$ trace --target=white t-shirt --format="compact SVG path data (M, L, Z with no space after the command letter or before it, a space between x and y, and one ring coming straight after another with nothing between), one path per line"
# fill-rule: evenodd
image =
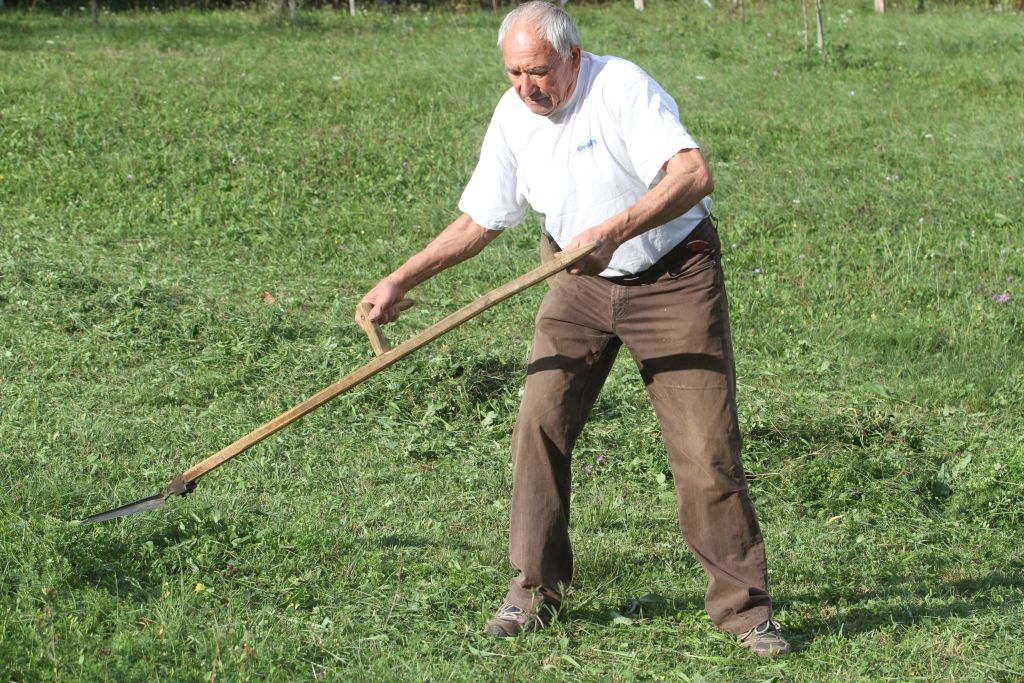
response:
M564 107L548 117L532 113L511 88L500 99L483 141L480 160L460 200L458 208L487 229L502 229L520 224L529 206L543 214L545 231L563 248L579 233L630 207L663 177L662 165L681 150L699 148L680 122L675 100L637 66L621 58L596 56L583 51L579 76L573 93ZM644 270L684 239L711 210L711 199L707 196L687 213L628 241L617 250L603 276L630 275Z

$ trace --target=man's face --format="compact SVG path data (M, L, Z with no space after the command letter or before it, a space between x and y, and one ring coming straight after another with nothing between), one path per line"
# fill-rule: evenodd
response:
M506 71L519 97L533 113L546 116L558 110L570 97L574 89L580 66L580 47L573 47L569 59L563 60L549 43L531 26L516 23L506 32L502 47Z

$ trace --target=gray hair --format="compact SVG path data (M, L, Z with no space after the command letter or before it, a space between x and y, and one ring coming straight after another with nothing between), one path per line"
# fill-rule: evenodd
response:
M506 33L516 22L521 20L525 23L536 28L541 36L545 38L564 61L570 57L571 48L581 46L579 31L575 23L565 10L542 0L531 0L515 8L506 15L499 29L497 46L502 47Z

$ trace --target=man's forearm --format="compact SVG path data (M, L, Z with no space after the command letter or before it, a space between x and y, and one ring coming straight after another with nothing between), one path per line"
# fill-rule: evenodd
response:
M439 234L422 250L413 256L386 278L390 280L396 285L407 291L440 272L480 253L501 231L485 229L477 224L466 214L462 214Z
M608 266L616 249L630 239L672 220L685 213L714 190L714 186L708 168L699 150L683 150L671 158L665 165L665 176L632 206L575 237L564 249L570 250L598 239L603 243L597 251L568 269L569 273L577 275L597 275Z
M673 157L666 165L666 176L653 188L632 206L608 221L608 238L619 245L658 226L663 225L687 212L715 188L704 159L698 150L688 150Z
M449 225L422 250L408 259L403 265L381 280L363 297L362 302L371 306L369 320L383 324L396 320L401 314L398 304L412 288L436 274L477 254L499 235L500 231L487 230L474 222L467 214L463 214Z

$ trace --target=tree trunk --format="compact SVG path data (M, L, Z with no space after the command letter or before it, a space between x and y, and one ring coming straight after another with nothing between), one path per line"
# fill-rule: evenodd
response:
M355 0L349 0L349 12L352 17L356 16L356 9Z
M294 24L296 22L297 14L297 0L289 0L289 13L290 23Z
M819 51L824 51L825 47L825 40L823 22L823 11L822 4L823 0L816 0L817 28L817 44Z
M94 28L99 26L99 9L98 0L91 0L91 13L92 25Z
M634 5L635 9L639 11L643 11L644 9L644 0L634 0Z
M885 0L874 0L874 6L876 13L885 13Z

